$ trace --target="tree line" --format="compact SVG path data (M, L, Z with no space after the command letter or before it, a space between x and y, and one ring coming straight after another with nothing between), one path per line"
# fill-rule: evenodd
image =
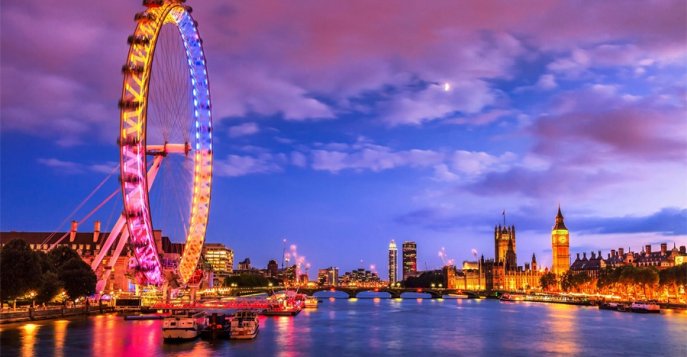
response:
M590 275L585 272L578 272L568 271L559 277L549 272L541 277L540 282L543 290L548 291L557 290L558 286L564 291L569 292L599 293L606 294L620 293L632 296L643 296L652 299L655 291L661 291L673 295L679 294L681 288L687 288L687 263L658 271L657 267L637 267L633 266L609 267L604 268L599 271L598 277Z
M14 239L0 249L0 301L13 301L24 298L40 303L47 303L60 296L73 301L81 297L88 296L94 294L97 280L96 275L74 250L66 246L57 247L46 253L39 251L33 251L24 240Z

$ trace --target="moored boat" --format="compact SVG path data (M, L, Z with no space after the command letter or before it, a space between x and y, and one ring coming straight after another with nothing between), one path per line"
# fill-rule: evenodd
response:
M205 328L201 332L201 338L205 339L230 338L230 316L220 313L213 313L207 317L207 323Z
M519 295L514 295L506 293L499 298L501 302L502 301L511 302L519 301L523 301L524 299L524 297Z
M231 320L230 325L230 339L252 339L257 336L259 329L259 322L257 313L251 310L238 310Z
M606 310L621 311L620 309L623 307L621 303L610 302L608 303L602 303L598 305L599 309L602 310Z
M317 308L318 306L319 301L316 297L310 296L309 296L305 298L304 304L305 308Z
M452 293L445 295L446 298L453 299L469 299L470 297L469 295L465 294L459 294Z
M260 313L265 316L295 316L300 312L303 306L303 301L295 299L295 293L293 297L287 293L276 293L268 298L268 307Z
M633 302L630 306L629 310L632 312L643 313L660 313L660 307L657 303L653 302L645 301L636 301L638 302Z
M198 337L202 329L205 328L205 312L190 311L177 313L163 319L162 333L164 341L168 342L177 341L192 340Z

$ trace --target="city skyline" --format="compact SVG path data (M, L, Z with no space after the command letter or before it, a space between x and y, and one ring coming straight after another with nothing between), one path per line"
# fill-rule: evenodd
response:
M617 12L613 3L592 3L583 9L570 1L521 4L501 2L423 4L421 13L411 1L403 6L362 2L281 5L271 2L194 4L207 55L215 114L215 169L207 242L224 244L234 250L236 262L248 257L261 266L281 256L285 238L315 267L338 266L342 272L374 264L383 275L389 240L418 242L418 269L443 265L437 254L444 247L447 259L469 260L474 249L488 257L493 249L491 231L506 215L507 225L517 226L521 265L533 252L542 266L551 265L550 230L558 203L562 206L570 233L570 253L663 243L687 245L687 134L684 94L687 77L683 3L679 2L640 3ZM41 231L68 230L59 222L80 219L118 184L116 173L91 203L73 216L67 216L117 164L117 103L133 12L140 11L140 1L102 3L68 0L55 7L34 0L2 3L2 91L0 231ZM107 231L120 207L114 204L80 225L88 231L99 218ZM530 21L535 12L547 21Z

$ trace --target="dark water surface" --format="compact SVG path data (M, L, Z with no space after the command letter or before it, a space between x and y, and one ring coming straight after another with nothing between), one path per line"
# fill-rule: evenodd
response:
M633 355L640 356L687 356L687 312L666 311L659 315L650 315L614 312L588 307L533 303L504 303L492 300L352 299L324 299L317 310L305 310L295 317L260 317L260 334L252 341L220 341L211 343L199 340L177 345L162 344L161 321L125 321L121 316L111 315L0 326L1 356L147 356L170 355L176 356L235 355L243 356L412 355L481 355L485 356L570 355L593 356Z

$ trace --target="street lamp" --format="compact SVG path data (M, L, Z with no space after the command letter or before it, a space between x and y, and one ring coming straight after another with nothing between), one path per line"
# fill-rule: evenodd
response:
M443 288L443 286L440 282L438 286L439 288Z
M435 283L431 283L431 287L434 288L435 288Z

